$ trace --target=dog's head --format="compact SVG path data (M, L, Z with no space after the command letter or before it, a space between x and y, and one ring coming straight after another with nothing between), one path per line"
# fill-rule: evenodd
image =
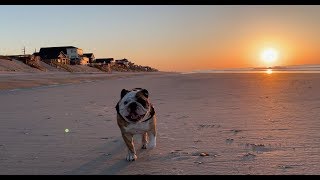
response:
M152 115L154 112L154 110L149 100L149 92L145 89L139 88L135 88L131 90L122 89L121 94L121 98L116 107L117 112L127 121L130 122L136 122L144 120L148 114Z

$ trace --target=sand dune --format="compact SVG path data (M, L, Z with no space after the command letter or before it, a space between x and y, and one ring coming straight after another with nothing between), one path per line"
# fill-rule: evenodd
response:
M20 61L16 60L12 60L0 59L0 72L1 74L9 72L25 72L23 73L30 72L44 72L40 70L29 66ZM103 72L98 69L84 65L65 65L68 66L72 71L73 72L80 72L84 73L93 72ZM46 69L46 72L68 72L67 70L60 68L56 68L42 61L39 61L39 65L45 69Z
M58 72L68 72L64 69L60 68L56 68L42 61L39 61L39 65L42 67L46 69L46 71L50 71L49 72L51 71Z
M41 72L41 71L35 68L33 68L25 64L24 63L17 60L12 60L0 59L0 73L6 72L6 71L23 72Z
M32 86L37 88L14 90L0 90L0 174L319 174L320 150L319 132L320 102L319 94L320 88L320 78L318 74L181 74L166 73L123 74L119 73L114 75L86 74L79 75L82 80L75 83L73 74L65 76L72 84L49 86ZM141 150L138 136L136 140L138 151L138 159L134 162L125 162L126 150L116 123L115 105L119 98L121 89L143 87L148 89L158 116L158 146L152 150ZM56 81L64 74L52 76L23 76L31 81L36 79ZM4 79L14 81L23 77L16 75L2 75L1 83ZM204 152L209 156L200 156ZM67 127L69 132L64 132Z

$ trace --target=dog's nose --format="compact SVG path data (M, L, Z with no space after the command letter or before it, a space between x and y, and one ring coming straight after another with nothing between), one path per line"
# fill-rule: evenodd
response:
M129 107L131 111L135 111L137 108L137 103L133 102L129 105Z

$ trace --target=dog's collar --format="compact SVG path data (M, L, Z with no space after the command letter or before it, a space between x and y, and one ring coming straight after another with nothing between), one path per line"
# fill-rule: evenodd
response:
M141 122L145 122L148 121L153 118L154 114L155 116L155 111L153 106L151 103L150 117L143 121Z
M149 118L141 122L145 122L148 121L153 118L154 114L151 114Z

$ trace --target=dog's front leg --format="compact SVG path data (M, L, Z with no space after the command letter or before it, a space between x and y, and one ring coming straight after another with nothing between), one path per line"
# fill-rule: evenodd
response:
M127 153L126 160L129 161L133 161L137 159L136 153L134 145L133 136L132 134L123 133L122 136L124 140L126 145L128 148L128 155Z
M150 142L148 144L148 148L150 148L151 149L156 147L156 136L157 132L156 134L156 129L151 130L148 134L149 134L149 140Z
M148 137L148 136L147 132L146 132L142 134L142 149L147 149Z

